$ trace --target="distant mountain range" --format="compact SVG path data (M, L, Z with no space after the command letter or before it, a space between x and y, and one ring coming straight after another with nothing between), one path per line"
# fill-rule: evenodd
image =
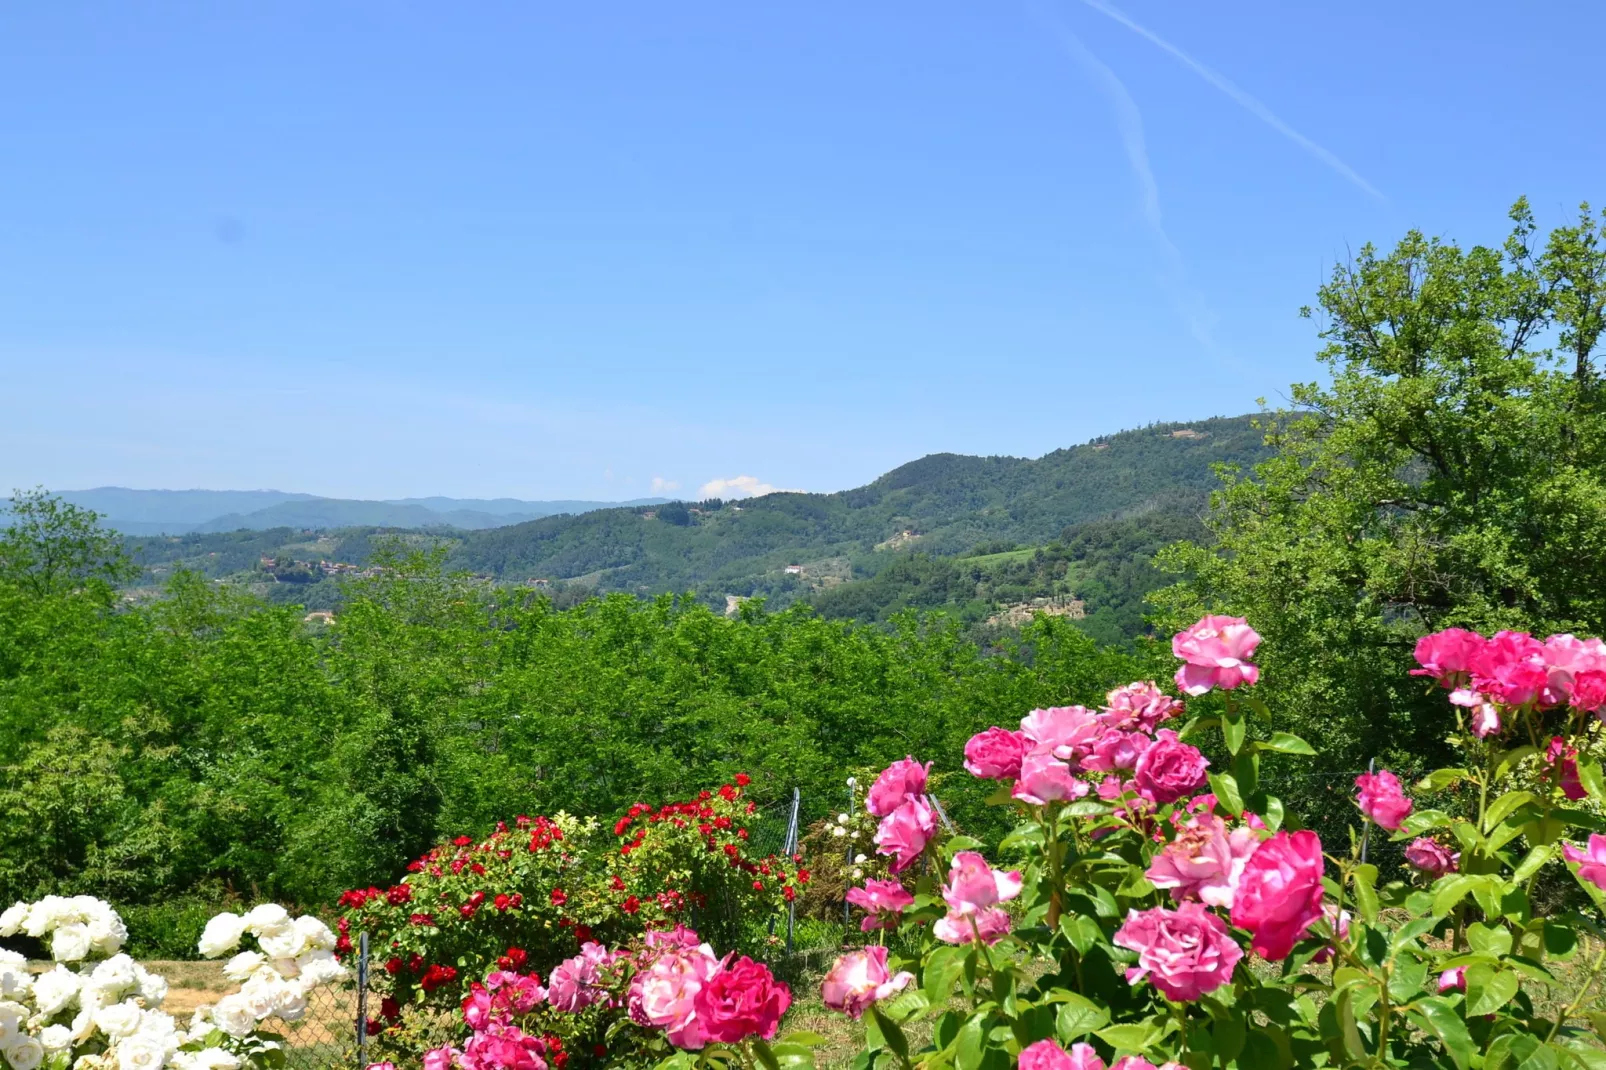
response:
M577 514L599 509L656 505L668 501L661 498L636 499L625 503L571 500L529 501L509 498L471 499L435 497L372 501L330 498L303 493L277 491L145 490L116 487L101 488L59 492L62 499L101 514L106 525L128 535L211 533L281 528L320 529L360 527L484 529L565 514Z

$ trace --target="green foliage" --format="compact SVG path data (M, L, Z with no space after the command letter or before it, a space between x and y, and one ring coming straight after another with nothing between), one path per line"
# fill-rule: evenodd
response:
M1527 205L1520 202L1511 212L1516 227L1503 246L1469 248L1412 231L1388 254L1366 246L1319 291L1329 384L1294 387L1295 411L1276 413L1262 424L1277 456L1229 478L1209 517L1216 544L1181 546L1167 554L1166 565L1187 578L1157 598L1167 625L1191 621L1205 605L1248 617L1261 633L1270 694L1297 730L1331 741L1324 754L1332 767L1358 769L1372 757L1420 769L1443 752L1427 688L1405 676L1416 636L1446 626L1597 634L1606 629L1606 403L1595 359L1606 270L1601 224L1585 207L1576 226L1555 229L1541 250Z
M213 897L179 897L123 907L119 911L128 928L129 936L125 951L137 960L193 960L198 958L197 944L207 922L219 909Z

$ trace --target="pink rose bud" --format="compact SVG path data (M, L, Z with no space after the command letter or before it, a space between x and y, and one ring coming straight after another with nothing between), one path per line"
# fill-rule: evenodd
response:
M1355 781L1358 791L1357 801L1364 814L1381 827L1389 831L1396 831L1404 820L1413 811L1413 803L1405 795L1398 779L1392 772L1384 770L1375 774L1361 774Z
M1462 966L1443 971L1438 981L1438 992L1442 994L1452 991L1466 991L1466 967Z
M1404 855L1408 863L1433 878L1437 878L1458 868L1459 852L1452 852L1437 840L1429 837L1418 837L1405 848Z

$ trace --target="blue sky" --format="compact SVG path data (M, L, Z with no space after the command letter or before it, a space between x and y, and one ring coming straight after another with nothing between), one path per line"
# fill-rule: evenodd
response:
M342 3L94 5L65 1L0 8L0 385L0 486L271 487L358 498L415 495L624 498L749 476L750 485L834 491L932 451L1033 455L1144 422L1243 412L1316 373L1314 327L1296 316L1344 250L1417 227L1470 242L1499 240L1509 202L1526 193L1546 226L1567 220L1579 199L1606 200L1599 72L1564 55L1606 31L1606 9L1596 4L1098 2L520 5Z

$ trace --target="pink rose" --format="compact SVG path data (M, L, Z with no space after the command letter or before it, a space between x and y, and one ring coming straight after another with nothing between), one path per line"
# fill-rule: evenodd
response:
M466 1043L461 1062L471 1070L546 1070L547 1064L543 1057L545 1045L539 1038L528 1036L516 1028L509 1027L498 1033L478 1033Z
M822 1003L857 1020L869 1006L894 995L914 981L913 975L907 972L891 974L887 966L887 949L883 946L871 946L841 955L825 977L821 989Z
M942 886L942 895L952 913L964 916L980 912L1017 896L1022 889L1022 874L1018 871L1005 872L993 869L981 854L971 851L958 851L952 860L948 881Z
M1064 761L1074 761L1085 755L1102 732L1103 727L1097 714L1081 706L1067 706L1032 710L1021 722L1021 731L1028 752L1049 752Z
M1152 1063L1140 1056L1134 1055L1128 1055L1111 1064L1110 1070L1161 1070ZM1166 1067L1177 1067L1181 1070L1180 1064L1168 1063Z
M1275 961L1285 958L1310 925L1322 916L1322 886L1323 860L1318 835L1307 830L1291 834L1283 830L1262 842L1250 858L1239 881L1231 911L1232 924L1253 933L1252 948L1264 958Z
M1159 805L1173 802L1205 786L1208 779L1206 771L1210 763L1197 748L1182 742L1174 730L1160 729L1154 742L1138 759L1134 769L1134 781L1140 793Z
M1153 681L1130 684L1108 692L1106 697L1107 705L1103 713L1103 720L1107 726L1127 731L1153 732L1160 723L1181 713L1183 705L1180 701L1162 692Z
M1583 799L1588 795L1579 778L1576 748L1568 746L1563 738L1558 736L1551 739L1545 754L1545 760L1552 768L1552 776L1562 791L1565 797L1574 801Z
M1587 842L1587 850L1578 848L1567 842L1562 843L1562 850L1566 859L1579 865L1578 875L1580 879L1591 883L1606 892L1606 834L1591 834Z
M1411 670L1410 674L1432 676L1446 688L1462 687L1468 680L1473 663L1487 641L1478 633L1459 628L1449 628L1420 638L1415 646L1415 658L1423 668Z
M994 944L1010 931L1011 920L1007 911L999 907L991 907L968 914L960 914L952 910L933 925L933 935L943 942L956 945L964 945L975 941L979 937L981 941L989 945Z
M588 942L582 946L581 953L558 964L552 971L549 981L549 999L552 1006L563 1011L574 1012L590 1005L602 992L600 985L603 971L611 962L613 957L600 944Z
M1176 686L1189 695L1200 696L1215 688L1226 690L1257 683L1259 668L1247 662L1260 642L1260 637L1242 618L1208 615L1193 626L1173 636L1173 654L1185 662L1175 675Z
M1450 991L1466 991L1466 966L1461 966L1446 970L1441 974L1438 983L1438 993L1443 994Z
M451 1070L460 1053L448 1044L425 1052L422 1060L423 1070Z
M1159 907L1143 911L1130 910L1125 923L1112 938L1115 945L1139 952L1138 965L1127 970L1127 981L1135 985L1147 976L1166 997L1178 1001L1192 1001L1230 982L1242 952L1222 921L1199 903L1187 902L1175 910Z
M790 989L786 983L776 981L768 967L743 956L733 962L728 959L702 986L695 996L696 1014L705 1037L718 1043L734 1044L756 1035L768 1040L773 1039L779 1022L791 1003Z
M1507 708L1523 706L1538 699L1549 682L1544 645L1527 633L1502 630L1488 641L1473 660L1472 675L1476 689Z
M902 911L914 903L914 897L907 892L897 880L867 880L864 888L850 888L845 895L846 901L865 910L870 913L861 921L861 931L869 931L880 928L897 928Z
M1089 1044L1079 1042L1074 1044L1068 1054L1054 1039L1043 1039L1023 1049L1018 1058L1018 1070L1106 1070L1106 1065Z
M921 796L925 791L930 764L921 765L911 757L893 763L881 773L868 792L865 808L874 816L884 817L892 813L908 799Z
M1569 633L1548 637L1543 644L1547 675L1547 684L1541 698L1545 705L1575 704L1572 699L1578 676L1606 670L1606 645L1599 639L1580 640Z
M1246 863L1259 844L1259 838L1253 828L1241 827L1229 833L1223 820L1212 813L1202 813L1179 827L1178 836L1153 857L1145 877L1157 887L1169 889L1174 901L1197 899L1211 906L1229 908Z
M1429 837L1419 837L1411 842L1404 850L1405 861L1435 879L1458 868L1459 852L1452 852L1438 841Z
M1569 697L1569 704L1579 710L1594 712L1599 719L1606 721L1606 670L1587 670L1577 674L1573 680Z
M1396 831L1404 820L1413 811L1413 803L1405 795L1398 779L1392 772L1385 770L1375 774L1362 774L1356 777L1355 783L1358 789L1357 802L1363 813L1382 828L1389 831Z
M672 930L649 930L645 935L645 943L648 948L673 948L696 949L701 943L698 933L681 923L677 923Z
M1502 730L1502 721L1499 710L1488 698L1479 692L1463 688L1452 691L1449 700L1452 704L1471 710L1471 730L1481 739L1497 734Z
M1148 736L1139 732L1127 732L1108 727L1093 745L1090 752L1081 762L1084 771L1099 772L1109 772L1134 769L1138 759L1153 742Z
M695 997L720 964L705 944L695 950L671 949L662 954L632 979L627 1005L631 1018L639 1024L663 1029L670 1043L685 1050L699 1050L707 1043L696 1015Z
M991 727L969 739L965 747L965 769L978 778L1000 780L1018 779L1026 744L1023 734L996 727Z
M1087 795L1091 788L1085 781L1079 780L1066 762L1056 759L1050 751L1037 751L1027 755L1023 760L1019 779L1012 790L1012 796L1031 805L1044 805L1050 802L1072 800Z
M473 1031L483 1031L491 1023L492 1007L490 992L482 984L475 982L470 985L470 994L461 1002L465 1022Z
M912 796L883 818L874 836L879 854L894 856L889 870L894 873L902 872L916 861L934 834L936 816L924 796Z

